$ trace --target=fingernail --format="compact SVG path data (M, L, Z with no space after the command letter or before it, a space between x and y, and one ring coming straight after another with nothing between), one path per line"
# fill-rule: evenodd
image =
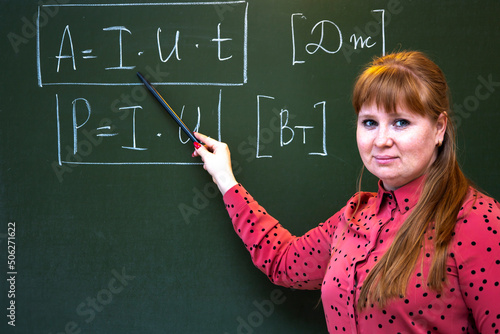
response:
M193 142L195 149L199 149L201 146L199 143L195 142Z

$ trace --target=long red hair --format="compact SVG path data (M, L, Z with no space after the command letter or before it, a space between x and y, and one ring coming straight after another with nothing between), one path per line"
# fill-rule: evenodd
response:
M443 143L438 149L438 156L427 172L421 195L417 204L398 232L389 249L369 273L362 286L358 302L358 309L363 309L367 304L377 302L382 307L392 298L405 295L408 282L422 250L425 232L432 227L435 235L433 239L434 252L427 282L431 289L441 291L446 283L446 261L448 254L448 246L452 236L460 208L469 187L469 183L460 168L456 158L455 130L452 122L449 98L449 89L444 75L440 68L421 52L398 52L374 60L358 77L353 92L353 106L357 115L363 105L375 103L377 107L388 112L396 111L397 105L421 115L427 115L436 121L443 112L448 119Z

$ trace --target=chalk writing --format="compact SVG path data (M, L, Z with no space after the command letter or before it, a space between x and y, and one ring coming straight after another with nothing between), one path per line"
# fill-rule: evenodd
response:
M321 109L321 126L313 125L292 125L290 121L290 113L288 109L281 109L279 116L279 146L284 147L292 144L297 138L295 137L302 137L300 141L302 145L311 144L306 140L307 136L312 135L317 138L321 137L321 149L317 150L317 140L310 146L312 151L306 153L309 155L327 156L326 139L326 134L327 130L326 125L326 101L322 101L314 104L312 109ZM274 106L264 107L261 105L267 100L275 100L275 97L263 95L257 95L257 125L256 148L256 158L272 158L273 156L269 154L261 154L263 147L262 143L265 142L268 147L271 142L270 141L261 137L265 134L261 130L261 124L264 113L271 114ZM298 117L295 117L296 122Z
M123 26L115 26L111 27L103 28L103 31L119 31L119 66L115 67L108 67L104 68L107 70L116 69L133 69L136 67L134 66L123 66L123 43L122 32L124 31L130 34L132 34L130 30Z
M167 147L174 142L186 145L190 141L179 128L166 121L158 122L153 121L163 112L142 88L142 83L135 77L135 71L145 69L154 85L185 86L242 86L237 90L244 90L248 80L248 2L244 0L216 2L40 5L39 16L44 6L57 8L60 14L43 27L42 32L37 21L37 73L39 86L136 86L108 104L88 92L56 94L57 144L58 167L81 165L167 164L188 165L201 164L190 160L181 161L176 155L169 156ZM290 105L269 94L249 95L256 96L256 135L249 144L256 159L272 158L290 150L299 150L306 156L327 156L327 99L322 97L296 105ZM301 12L288 13L292 47L284 52L291 52L291 67L306 63L313 57L334 57L348 50L385 54L385 9L376 9L367 12L359 22L350 22L337 17L320 17ZM195 131L213 128L221 141L222 89L216 87L218 95L214 91L209 101L204 98L197 103L179 101L173 103L181 118ZM207 6L229 5L230 10L222 16L220 11L206 11ZM134 18L138 16L151 17L146 26ZM84 22L85 17L100 17L91 24ZM337 57L336 61L351 62L348 58ZM272 124L275 133L270 132L267 124ZM152 72L150 64L157 68ZM193 97L192 92L186 96Z
M115 165L144 164L197 165L201 162L192 160L187 153L185 161L177 154L169 154L168 149L171 145L188 144L189 140L169 118L163 109L153 100L144 101L141 105L132 105L121 107L117 110L124 113L118 115L110 110L111 103L102 102L102 98L94 100L86 97L70 97L65 94L55 94L55 106L57 126L57 141L58 165ZM176 104L172 103L172 107L181 110L179 117L193 129L197 131L202 127L218 134L216 139L221 140L222 89L211 99L204 98L197 106L190 102L176 108ZM158 118L161 122L151 121Z
M166 3L42 5L41 7L58 7L59 14L41 29L37 21L37 55L38 83L39 87L54 85L93 85L106 86L141 85L132 74L135 69L142 68L149 64L161 63L161 71L169 71L170 75L169 81L152 82L157 85L241 86L247 82L247 21L248 3L244 1L227 1L232 7L231 13L226 14L222 23L216 12L206 10L206 6L212 6L217 3ZM142 26L136 16L151 17L152 7L157 14L149 20L147 27ZM87 16L104 18L97 24L89 24L84 21ZM205 36L195 37L200 30L210 32ZM109 18L120 17L120 25ZM66 17L72 17L70 24ZM81 26L85 26L85 31L81 31ZM234 71L236 65L240 70ZM199 21L197 17L205 17Z
M128 107L124 107L119 109L132 109L133 111L132 130L132 138L133 144L130 148L130 146L123 146L121 147L125 149L138 150L147 150L147 148L145 148L137 147L136 140L136 113L137 109L142 109L142 106L132 106Z
M347 31L354 30L355 32L351 34L347 42L345 40L343 30L334 20L321 20L315 23L310 30L310 41L300 40L298 36L303 36L303 34L299 34L297 30L297 25L302 29L309 29L307 17L302 13L292 13L290 18L292 45L292 65L303 64L306 62L306 56L321 53L333 55L337 54L348 42L354 50L359 49L369 49L374 47L379 42L374 39L380 39L381 54L385 56L385 10L382 9L372 10L372 13L379 13L380 17L380 27L377 27L371 36L363 36L356 33L355 28L347 28Z

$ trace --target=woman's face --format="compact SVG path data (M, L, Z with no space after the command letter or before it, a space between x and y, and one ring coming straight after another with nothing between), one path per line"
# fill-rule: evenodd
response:
M392 113L387 113L383 110L378 109L376 105L364 105L358 114L357 129L357 143L361 158L367 169L382 181L386 190L394 190L408 183L424 174L428 166L432 164L436 158L438 144L442 143L446 126L446 115L442 112L436 122L428 116L422 116L399 107Z

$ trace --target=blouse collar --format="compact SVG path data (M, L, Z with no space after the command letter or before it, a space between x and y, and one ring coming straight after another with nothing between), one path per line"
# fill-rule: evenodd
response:
M394 199L396 203L396 206L402 214L404 214L416 205L420 197L425 180L425 175L423 175L418 178L399 188L393 191L389 191L384 189L383 184L380 179L378 183L377 208L377 212L379 212L382 204L385 201Z

